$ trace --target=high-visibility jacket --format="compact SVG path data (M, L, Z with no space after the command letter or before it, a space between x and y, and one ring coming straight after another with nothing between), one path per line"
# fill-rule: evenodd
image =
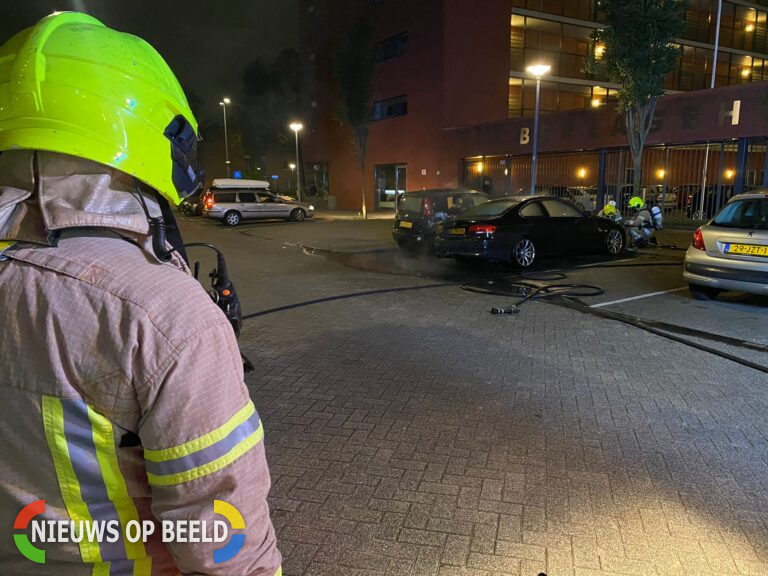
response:
M245 387L237 343L230 324L179 259L162 265L150 253L138 202L125 191L119 173L92 163L55 154L11 152L0 157L0 253L0 528L0 575L78 576L195 574L269 576L280 574L280 559L266 501L270 483L264 448L264 427ZM97 523L116 522L121 528L117 542L31 543L30 527L14 526L14 520L27 505L44 500L43 508L32 507L33 520ZM204 520L211 536L214 520L227 521L217 512L230 511L230 538L245 536L242 548L232 559L216 563L215 551L227 543L162 542L161 522L183 520ZM157 527L148 541L132 543L122 533L131 520L156 522ZM21 552L28 544L45 551L44 563L36 563Z

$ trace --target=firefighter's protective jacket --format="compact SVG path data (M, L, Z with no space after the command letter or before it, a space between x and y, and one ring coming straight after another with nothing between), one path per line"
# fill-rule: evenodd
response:
M149 248L146 218L136 197L131 177L93 162L53 153L14 151L0 154L0 428L0 575L123 575L210 574L233 576L272 576L280 573L280 559L266 501L270 483L264 448L263 427L244 383L238 348L231 326L179 258L162 265ZM25 505L44 499L44 512L31 520L120 523L121 537L115 542L32 543L45 551L45 563L36 563L22 555L23 541L13 537L31 533L13 524ZM245 545L230 561L215 563L214 553L223 543L162 542L161 521L205 520L210 534L215 520L226 521L214 511L214 500L225 502L241 514L246 529L229 526L229 535L245 534ZM149 520L159 524L148 541L132 543L121 533L131 520ZM148 198L151 212L159 207Z

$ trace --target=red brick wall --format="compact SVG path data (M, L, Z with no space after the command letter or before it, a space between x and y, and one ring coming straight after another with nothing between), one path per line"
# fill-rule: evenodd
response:
M468 2L464 0L445 0L444 51L444 75L446 89L444 95L445 127L451 127L478 124L506 119L508 114L510 27L510 2L506 0L484 0L477 2Z

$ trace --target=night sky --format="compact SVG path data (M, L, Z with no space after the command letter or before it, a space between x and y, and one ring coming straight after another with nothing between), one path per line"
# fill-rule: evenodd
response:
M270 64L284 48L296 48L298 40L298 0L19 0L0 0L0 44L23 28L32 25L40 18L56 10L74 10L88 13L114 28L143 37L164 56L185 88L193 91L204 102L199 115L205 118L217 118L220 111L219 100L226 95L235 100L241 95L242 73L247 63L258 58Z

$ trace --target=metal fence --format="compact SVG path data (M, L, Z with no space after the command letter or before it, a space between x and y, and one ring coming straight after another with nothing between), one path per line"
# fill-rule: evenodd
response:
M735 194L768 185L766 139L752 140L743 139L729 141L647 147L644 151L641 176L642 185L640 191L633 191L633 163L629 149L616 149L554 154L540 154L537 159L536 192L549 193L572 200L585 210L598 211L608 200L616 200L619 210L626 210L629 199L635 194L663 209L666 224L694 224L710 218ZM528 193L530 185L531 157L506 155L464 158L464 186L488 192L495 197Z

